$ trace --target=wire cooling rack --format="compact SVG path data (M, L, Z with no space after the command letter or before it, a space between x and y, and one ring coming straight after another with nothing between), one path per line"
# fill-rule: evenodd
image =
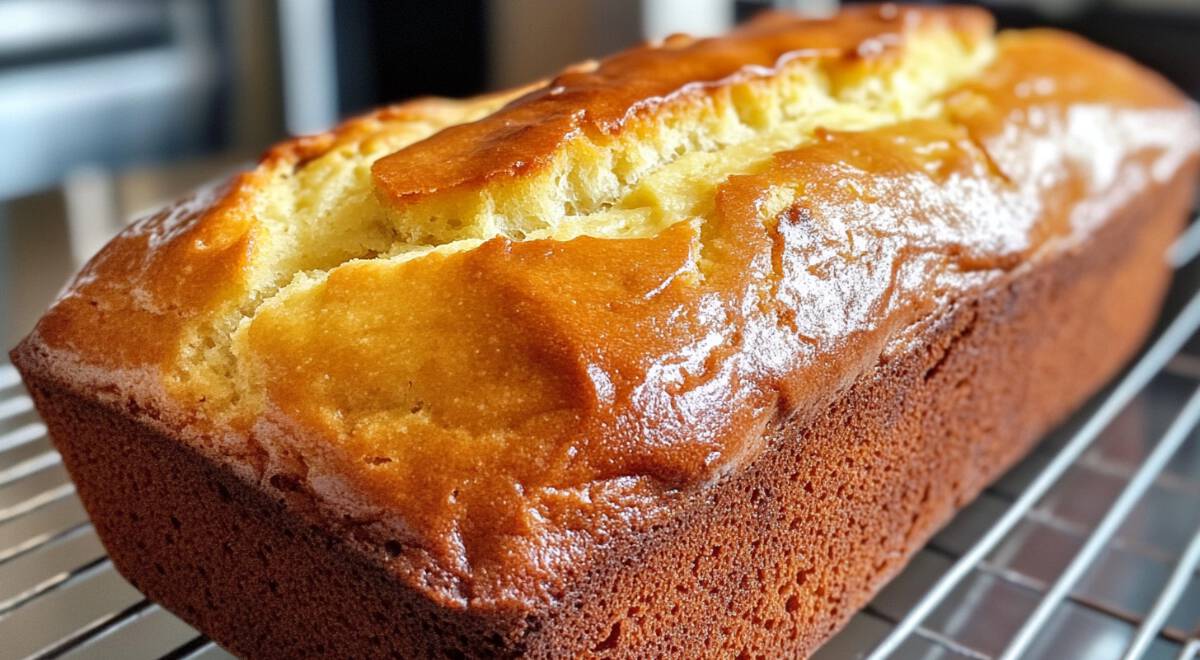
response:
M1200 224L1195 222L1170 252L1177 274L1158 331L1133 366L961 513L913 558L909 566L816 655L822 660L849 658L935 658L948 660L1106 658L1194 659L1200 653L1200 348ZM146 599L117 574L100 543L13 367L0 363L0 660L29 657L218 659L230 656L173 615Z

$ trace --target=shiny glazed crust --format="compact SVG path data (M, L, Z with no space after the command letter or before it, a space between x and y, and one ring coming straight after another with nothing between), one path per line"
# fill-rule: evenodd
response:
M1029 448L1030 444L1115 372L1149 329L1170 275L1160 257L1180 226L1190 198L1194 167L1156 198L1145 198L1061 260L1029 270L978 296L960 301L927 320L911 348L867 373L812 421L782 425L770 433L767 448L744 470L679 508L677 517L641 539L614 545L608 561L572 576L556 606L499 612L441 607L396 578L368 543L352 534L333 534L174 438L135 420L137 412L98 404L64 386L31 376L30 388L116 566L139 588L240 656L259 658L330 657L581 657L730 657L802 657L813 651L869 599L948 518Z
M677 38L577 67L544 84L469 101L428 100L397 106L273 149L257 169L132 227L94 259L14 353L117 566L142 588L224 644L246 655L491 655L807 653L839 626L944 520L1117 368L1148 328L1168 274L1160 256L1186 211L1200 133L1194 108L1153 74L1071 36L1046 31L991 36L988 16L974 9L853 8L826 22L770 15L718 41Z

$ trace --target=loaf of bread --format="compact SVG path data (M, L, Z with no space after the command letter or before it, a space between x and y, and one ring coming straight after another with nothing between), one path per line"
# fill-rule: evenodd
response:
M721 39L674 37L582 65L523 89L462 101L427 99L397 105L271 149L257 167L129 227L88 264L13 354L116 567L140 589L235 653L249 657L802 656L813 651L865 603L948 518L1119 369L1149 331L1170 274L1163 253L1182 225L1196 179L1200 126L1195 107L1155 74L1078 38L1049 30L997 33L981 9L856 7L819 21L767 13Z

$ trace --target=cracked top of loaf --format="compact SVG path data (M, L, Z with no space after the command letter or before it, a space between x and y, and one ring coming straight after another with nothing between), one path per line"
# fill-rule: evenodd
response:
M463 101L427 99L397 105L271 149L257 167L129 227L88 264L17 352L59 380L156 425L328 525L350 531L420 587L446 603L479 606L542 602L557 594L564 576L614 538L653 526L673 505L755 456L773 424L817 408L912 337L911 329L946 303L1074 242L1153 182L1168 179L1198 147L1195 110L1165 82L1127 60L1066 34L1041 30L994 35L990 17L979 9L855 7L823 21L768 13L720 39L671 38L581 65L526 88Z

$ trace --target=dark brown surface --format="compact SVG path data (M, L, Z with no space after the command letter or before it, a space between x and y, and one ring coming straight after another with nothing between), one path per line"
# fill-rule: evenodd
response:
M813 420L796 420L771 434L767 449L745 468L681 507L677 516L635 546L611 548L610 561L575 579L553 606L541 610L484 613L437 607L398 580L346 528L333 536L173 439L131 419L136 410L111 410L26 372L27 382L117 568L139 588L238 654L253 657L483 656L524 650L531 658L604 652L616 656L802 655L812 651L864 603L949 516L1026 450L1045 430L1106 380L1132 352L1152 322L1169 273L1161 257L1187 210L1194 168L1187 168L1162 195L1143 196L1089 240L1054 261L1023 270L974 298L961 301L927 321L912 349L895 352Z

